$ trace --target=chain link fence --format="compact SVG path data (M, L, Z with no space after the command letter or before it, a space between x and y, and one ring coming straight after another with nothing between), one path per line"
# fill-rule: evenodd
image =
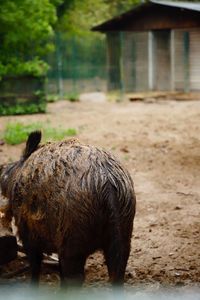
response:
M55 51L47 57L47 61L50 66L50 69L48 73L48 80L46 88L48 94L57 94L61 97L72 94L77 94L87 92L106 91L107 87L106 45L105 36L88 36L84 37L67 35L65 34L57 33L55 37Z
M105 35L100 34L92 36L81 37L57 33L54 41L56 50L47 57L47 61L50 66L48 74L48 81L46 87L47 94L52 95L59 95L60 98L76 94L94 92L98 91L103 92L113 92L119 94L120 99L124 93L142 91L148 90L148 33L118 32L112 32Z

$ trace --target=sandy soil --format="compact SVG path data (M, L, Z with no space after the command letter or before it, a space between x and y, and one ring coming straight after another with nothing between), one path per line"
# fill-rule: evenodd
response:
M28 123L35 121L50 122L51 126L67 128L72 126L78 130L78 137L81 141L105 148L113 152L129 170L134 180L137 199L137 213L135 218L132 242L132 249L126 273L126 286L133 286L142 285L158 289L162 286L200 286L200 186L199 182L200 164L200 101L178 102L168 100L151 103L138 102L132 103L128 102L118 103L99 103L89 102L71 103L63 101L48 105L48 113L44 115L21 116L15 117L1 117L0 122L0 132L4 127L6 122L19 120ZM86 267L86 285L106 285L108 280L107 271L101 253L96 253L89 258ZM0 149L0 163L16 159L20 156L23 145L17 146L2 145ZM59 278L57 273L44 268L42 277L42 281L52 285L57 284ZM2 274L16 268L16 262L12 262L1 270ZM23 274L17 279L27 281L28 274ZM25 260L19 259L17 264L23 264Z

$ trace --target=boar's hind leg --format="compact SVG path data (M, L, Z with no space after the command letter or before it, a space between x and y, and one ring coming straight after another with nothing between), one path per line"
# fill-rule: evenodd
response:
M61 287L64 288L76 286L81 286L84 280L84 268L86 260L86 255L80 254L75 254L63 253L59 255L60 272L61 282Z
M28 257L30 263L31 271L31 284L38 285L39 281L39 277L41 268L41 263L43 258L43 254L36 248L32 248L29 250Z
M123 285L125 272L130 251L130 233L132 228L132 224L123 224L123 220L120 220L119 213L119 204L116 192L114 188L110 189L108 204L109 202L108 210L110 211L110 215L109 220L107 224L104 236L103 249L106 262L108 270L110 280L113 286L118 285Z
M39 244L37 244L34 240L34 242L31 240L29 231L27 226L25 225L27 224L23 224L20 234L25 252L26 252L28 260L30 264L31 274L31 284L36 285L34 286L38 285L39 281L39 277L40 273L41 265L43 257L43 253L39 250Z
M106 262L108 270L110 280L113 285L123 285L124 281L125 270L126 268L129 255L130 251L130 244L125 241L121 240L117 237L116 233L109 230L109 237L107 240L107 245L104 246L104 255Z

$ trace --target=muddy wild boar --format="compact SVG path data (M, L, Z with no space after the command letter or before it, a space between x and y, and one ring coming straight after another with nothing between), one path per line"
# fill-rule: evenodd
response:
M18 230L18 234L22 242L31 266L31 283L38 283L43 253L49 254L53 252L58 253L61 282L61 286L67 286L73 283L82 283L84 279L84 268L87 257L96 250L102 250L105 258L110 280L113 285L123 284L125 271L130 251L130 246L136 202L132 180L129 174L110 153L92 146L82 144L77 140L72 140L46 144L39 146L41 135L40 130L30 133L26 143L26 147L19 161L4 166L1 172L0 182L3 195L9 199L9 204Z

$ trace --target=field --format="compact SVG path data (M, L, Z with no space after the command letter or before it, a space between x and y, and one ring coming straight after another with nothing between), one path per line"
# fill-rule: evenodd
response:
M100 103L91 101L72 103L64 101L49 104L47 114L26 116L8 117L0 117L0 131L3 131L7 122L18 121L27 123L36 122L49 122L53 127L74 128L78 131L77 137L83 142L95 145L112 151L129 170L134 181L137 200L137 211L134 224L134 230L132 240L132 249L126 273L126 286L136 286L140 285L157 290L161 287L166 286L187 287L200 285L200 174L200 101L178 101L169 100L149 103L145 102L128 102L112 103L104 102ZM89 258L86 267L86 285L105 286L108 280L107 271L101 253L96 253ZM5 144L0 147L0 159L1 163L19 158L24 145L11 146ZM58 283L58 274L51 271L47 268L43 268L42 281L54 286ZM1 271L9 272L18 266L15 261ZM11 280L27 281L28 272ZM17 264L23 263L21 258Z

